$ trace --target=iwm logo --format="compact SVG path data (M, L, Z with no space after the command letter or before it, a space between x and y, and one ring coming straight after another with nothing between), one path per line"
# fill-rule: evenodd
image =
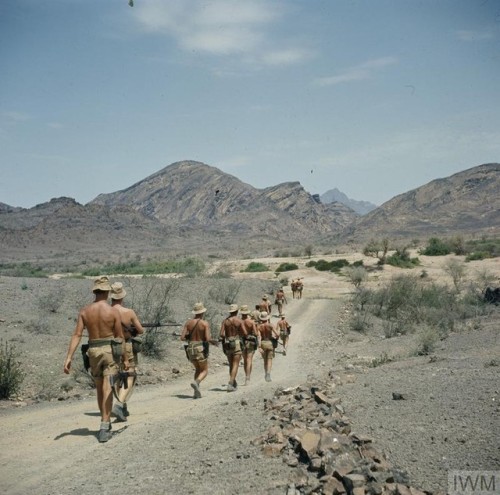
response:
M468 471L457 470L448 472L448 495L500 495L500 471Z

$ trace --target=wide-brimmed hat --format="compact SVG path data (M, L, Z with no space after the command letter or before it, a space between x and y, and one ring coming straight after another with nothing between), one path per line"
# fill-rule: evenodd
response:
M270 320L269 319L270 317L268 313L266 312L261 312L259 315L259 320L264 321Z
M229 307L229 312L232 313L238 311L239 308L237 304L231 304Z
M120 282L116 282L112 284L111 285L111 299L118 300L119 300L123 299L126 295L127 294L123 287L123 284Z
M262 299L267 300L268 298L268 297L265 293L262 297Z
M279 315L283 318L285 317L285 313L281 313L283 314Z
M250 314L251 311L249 309L247 305L242 305L240 308L240 312L242 315L246 315Z
M93 287L93 291L111 291L111 287L108 276L102 276L97 278L94 281Z
M197 314L201 314L206 312L207 310L202 302L197 302L193 307L192 313L196 315Z

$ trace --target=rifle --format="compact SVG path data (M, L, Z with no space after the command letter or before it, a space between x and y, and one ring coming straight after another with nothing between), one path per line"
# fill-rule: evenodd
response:
M178 326L182 326L182 324L174 323L163 323L158 322L154 323L142 323L142 326L145 328L167 327L173 326L171 327Z

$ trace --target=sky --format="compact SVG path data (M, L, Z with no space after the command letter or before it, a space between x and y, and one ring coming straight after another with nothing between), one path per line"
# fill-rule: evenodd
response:
M321 194L336 187L351 198L380 205L399 194L484 163L500 162L500 0L134 0L132 7L127 0L14 0L0 2L0 203L29 208L64 195L85 205L99 194L122 190L177 161L196 160L218 168L259 189L298 180L310 194Z

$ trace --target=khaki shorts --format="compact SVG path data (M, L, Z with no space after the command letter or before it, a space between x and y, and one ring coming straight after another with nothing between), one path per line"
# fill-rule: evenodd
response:
M261 347L264 352L264 357L266 357L270 359L272 359L274 355L274 349L271 341L270 341L265 340L261 342Z
M243 353L242 352L241 339L238 337L234 338L231 338L226 340L223 347L225 353L227 357L239 354Z
M119 365L114 361L110 345L106 345L99 347L92 347L88 349L87 354L89 358L91 373L94 378L100 378L117 374L119 370Z
M207 359L204 354L203 349L203 343L198 341L193 342L189 342L187 346L187 353L190 361L194 363L195 362L201 362Z
M253 353L256 351L257 347L256 342L253 340L246 340L244 346L244 352L249 353Z
M126 342L125 345L125 352L129 362L129 368L135 368L136 365L135 358L133 351L132 343L130 342Z

